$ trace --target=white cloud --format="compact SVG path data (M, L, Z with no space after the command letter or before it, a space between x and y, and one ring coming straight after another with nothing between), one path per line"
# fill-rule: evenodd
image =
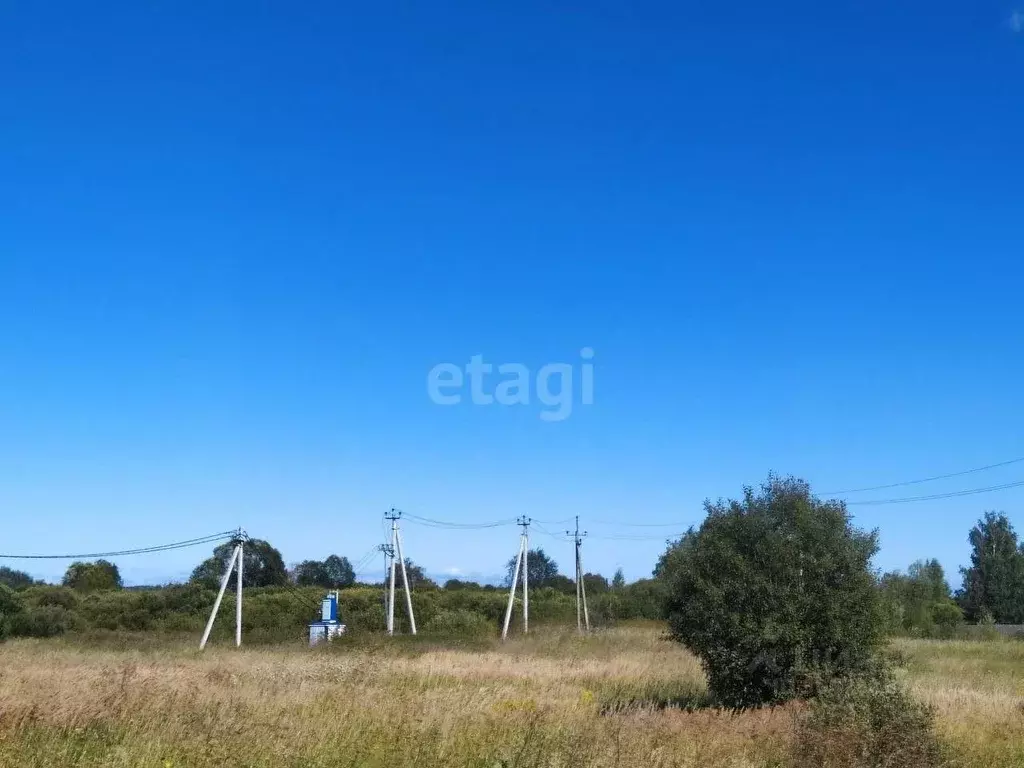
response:
M1015 10L1010 17L1009 22L1011 30L1016 33L1020 33L1024 32L1024 11L1020 10Z
M456 567L448 567L443 570L443 574L455 577L457 577L463 574L463 572L460 568Z

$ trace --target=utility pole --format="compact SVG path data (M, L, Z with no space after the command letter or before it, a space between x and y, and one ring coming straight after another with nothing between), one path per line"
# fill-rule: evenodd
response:
M530 518L521 515L516 523L521 526L520 545L510 586L510 592L502 632L502 641L507 638L515 594L519 579L520 568L522 565L523 601L523 616L524 634L528 632L528 550L529 546L528 535L528 529L531 522Z
M584 573L581 554L582 539L587 536L587 531L579 532L579 518L577 514L576 519L575 531L566 531L566 535L572 535L574 540L575 548L576 580L577 625L578 631L583 632L584 628L589 632L590 628L584 581L583 577ZM581 606L582 608L582 622L581 619Z
M384 610L387 634L393 634L393 611L391 607L393 602L393 592L389 594L389 584L394 581L389 575L392 567L394 555L394 548L389 544L382 544L377 547L385 555L384 592Z
M201 650L205 648L230 579L232 572L237 566L236 620L235 637L236 647L241 645L243 575L244 541L249 537L240 527L233 540L234 548L222 578L219 591L203 634L200 645Z
M416 635L417 633L411 597L411 591L406 568L398 522L401 517L402 512L393 508L384 517L392 521L392 537L390 547L391 552L388 624L388 635L393 634L394 630L395 586L395 578L396 574L395 561L397 559L401 567L411 634Z

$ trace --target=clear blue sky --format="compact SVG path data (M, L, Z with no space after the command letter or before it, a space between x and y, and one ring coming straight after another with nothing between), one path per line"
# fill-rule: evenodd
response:
M391 505L425 516L472 523L527 514L552 521L580 514L587 530L586 566L609 574L620 564L630 579L649 574L661 543L597 537L662 533L595 522L697 524L703 498L734 495L772 470L804 476L822 491L926 477L1023 455L1024 101L1024 16L1009 2L741 3L319 3L10 3L0 17L0 552L77 551L163 543L239 526L278 545L289 562L338 552L355 559L381 540L380 513ZM438 406L427 397L426 373L440 362L575 363L583 347L594 349L594 401L558 423L539 419L541 406ZM936 555L951 572L967 560L966 531L986 508L1004 509L1024 529L1024 489L930 503L854 508L859 525L881 528L883 569ZM515 527L449 533L408 525L407 554L433 572L498 573L517 545ZM206 553L189 550L119 561L129 581L182 577ZM873 498L955 490L1024 479L1024 464L947 481L874 494ZM538 534L533 540L569 567L571 548ZM42 577L58 577L67 563L14 563Z

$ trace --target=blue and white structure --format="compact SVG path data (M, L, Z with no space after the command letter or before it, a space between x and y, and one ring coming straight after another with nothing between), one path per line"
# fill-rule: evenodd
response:
M325 641L329 642L336 636L345 632L347 626L340 622L338 610L338 593L335 591L325 596L322 601L321 612L321 620L309 624L309 643L311 647Z

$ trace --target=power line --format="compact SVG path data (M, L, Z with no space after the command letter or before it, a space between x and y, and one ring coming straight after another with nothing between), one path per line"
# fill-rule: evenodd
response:
M820 496L840 495L893 488L924 483L944 479L956 477L997 468L1014 464L1024 462L1024 457L1021 457L1002 462L951 473L913 480L881 485L843 490L822 492Z
M543 524L553 525L557 525L570 523L574 521L573 517L557 520L539 520L535 518L532 518L533 522L535 523L539 522Z
M937 494L887 499L852 501L845 502L847 506L858 505L871 506L936 500L974 495L1024 486L1024 480L1004 484Z
M361 569L368 565L376 555L378 551L377 545L374 545L371 549L366 552L353 567L353 571L357 574L361 572Z
M680 522L664 523L626 523L613 521L597 520L592 522L592 524L620 527L647 528L676 528L680 526Z
M598 535L590 534L589 538L598 540L617 541L668 541L680 538L686 535L685 533L674 533L659 535L632 535L628 534L618 535Z
M319 611L319 606L308 599L299 589L288 582L285 582L277 586L283 587L293 593L292 596L299 600L304 606L315 613Z
M88 559L123 556L168 551L221 541L239 535L239 531L226 531L193 539L161 545L117 551L90 553L68 554L32 554L26 555L0 554L0 559Z
M494 521L485 523L461 523L428 518L407 513L403 513L403 518L411 522L427 527L442 528L446 529L471 530L493 528L512 525L516 522L514 518Z
M564 535L560 533L553 533L537 523L534 519L531 524L542 534L560 541L570 541L567 535Z

